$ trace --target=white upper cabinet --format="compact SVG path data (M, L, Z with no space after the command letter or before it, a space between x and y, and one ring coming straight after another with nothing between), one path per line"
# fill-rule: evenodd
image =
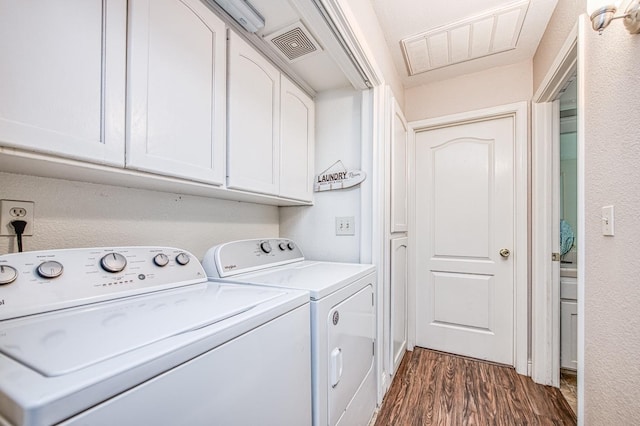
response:
M314 101L295 85L259 53L237 35L230 31L229 38L229 61L228 74L229 90L228 131L228 188L274 195L279 197L308 202L312 201L314 138Z
M391 232L406 232L408 228L407 224L408 220L407 212L408 208L407 190L408 182L408 159L407 155L408 137L408 130L407 123L401 110L395 98L391 98L392 111L391 138Z
M223 184L225 175L225 113L226 33L225 24L198 0L129 0L128 113L126 167L215 184Z
M281 138L280 155L280 196L306 201L312 200L314 166L314 132L315 112L313 100L282 75L281 84L281 127L280 134Z
M124 111L126 51L126 0L78 0L29 2L10 0L0 0L0 145L53 154L97 163L122 166L124 162Z
M279 195L279 164L280 154L279 150L280 96L280 72L260 54L234 33L230 31L229 36L228 97L228 187L267 194Z

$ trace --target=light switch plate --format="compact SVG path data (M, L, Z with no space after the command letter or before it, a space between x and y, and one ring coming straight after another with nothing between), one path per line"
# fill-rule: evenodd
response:
M605 236L614 236L614 206L606 206L602 207L602 234Z
M335 221L336 229L336 236L351 236L355 235L355 217L350 216L348 217L336 217Z

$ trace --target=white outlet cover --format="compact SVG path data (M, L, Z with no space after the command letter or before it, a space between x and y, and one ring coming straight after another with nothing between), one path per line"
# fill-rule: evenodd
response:
M33 235L34 215L34 202L29 201L7 200L0 200L0 236L15 236L15 232L13 228L10 224L11 221L18 219L25 220L27 225L23 234L25 236L29 236ZM14 208L20 208L25 209L26 213L25 217L13 217L10 212Z

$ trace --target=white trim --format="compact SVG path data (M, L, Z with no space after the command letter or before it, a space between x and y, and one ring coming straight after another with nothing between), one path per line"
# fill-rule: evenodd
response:
M555 59L533 98L532 147L532 289L531 329L532 341L532 378L535 382L559 387L560 320L559 315L560 300L559 287L559 265L554 265L550 256L558 246L557 235L557 221L553 214L557 196L554 192L559 183L554 180L555 172L554 156L558 147L559 130L554 123L559 115L552 104L568 79L576 72L577 62L577 26L574 26ZM547 141L555 141L551 145Z
M577 277L578 285L578 318L577 373L578 381L577 385L578 421L578 426L583 426L585 422L585 401L584 397L585 393L584 367L585 343L585 244L580 242L586 242L585 219L585 199L586 195L585 180L585 118L584 114L585 108L585 76L586 72L585 63L585 31L590 31L590 21L587 21L587 16L583 13L578 22L579 28L577 38L578 42L577 53L577 84L578 88L577 97L577 173L578 177L577 190L577 200L578 204L577 213L578 265Z
M518 374L528 375L528 219L528 102L523 102L516 103L462 113L412 122L408 123L411 130L411 156L415 159L415 132L444 126L453 125L504 116L514 116L514 135L515 139L514 156L515 177L514 190L515 194L514 251L514 278L515 282L514 301L514 366ZM416 222L415 209L414 204L409 212L409 245L411 253L415 253L415 234ZM415 296L416 287L415 275L411 273L409 287ZM416 267L416 259L410 255L411 263L410 272ZM415 188L415 181L413 173L410 186L413 195ZM415 342L415 328L411 345ZM412 320L415 324L415 309Z

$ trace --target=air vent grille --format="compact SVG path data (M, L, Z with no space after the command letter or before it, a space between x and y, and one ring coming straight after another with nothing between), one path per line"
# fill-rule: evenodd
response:
M300 21L290 26L265 37L267 40L271 41L281 55L291 62L294 62L308 55L318 53L322 50L317 42L313 38L307 29L303 26Z
M483 13L477 16L457 22L403 39L401 43L409 74L412 75L510 50L516 47L530 0L521 0L503 7Z

